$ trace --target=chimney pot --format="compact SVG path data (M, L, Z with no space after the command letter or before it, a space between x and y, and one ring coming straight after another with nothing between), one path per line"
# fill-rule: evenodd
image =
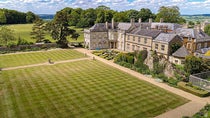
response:
M112 18L112 29L114 29L114 18Z
M108 29L108 22L106 22L105 25L106 25L106 29Z
M160 18L160 23L163 23L163 18Z
M152 23L152 18L149 18L149 23Z
M139 19L139 23L143 22L142 21L140 17Z

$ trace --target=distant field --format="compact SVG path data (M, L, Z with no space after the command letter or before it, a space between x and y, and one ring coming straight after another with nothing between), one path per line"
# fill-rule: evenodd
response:
M14 30L16 38L20 37L19 36L24 39L30 42L35 42L35 40L31 39L31 37L30 33L32 30L32 28L33 24L17 24L15 25L7 25L9 28ZM76 30L80 35L80 36L77 41L68 37L68 40L71 42L83 42L84 40L84 34L82 30L84 29L80 28L70 27ZM51 34L46 34L45 38L50 40L50 41L54 42L56 41L52 39L50 35Z
M85 57L83 56L85 55L74 50L51 50L53 51L39 52L35 52L19 54L5 55L0 55L0 68L11 67L27 65L31 64L35 64L47 62L49 58L53 60L51 61L56 61L67 60L72 59Z
M188 21L193 21L194 22L199 21L200 22L209 21L210 23L210 16L190 16L184 15L186 16L181 16Z
M30 68L6 71L2 71L0 74L0 113L2 118L59 118L57 117L64 118L144 118L153 117L172 109L187 102L187 100L160 88L143 81L112 67L98 61L88 60L84 61L80 61L54 65L34 67Z

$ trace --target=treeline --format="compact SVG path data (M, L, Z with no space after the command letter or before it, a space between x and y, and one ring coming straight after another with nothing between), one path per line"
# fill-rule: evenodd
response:
M62 12L66 14L68 18L68 22L70 26L74 26L82 28L87 27L93 26L95 23L99 23L110 22L113 17L116 22L129 22L131 18L135 19L135 20L137 23L140 17L142 21L143 22L148 22L149 18L151 18L155 21L159 22L160 18L164 18L164 22L179 23L185 23L185 21L180 15L179 8L175 6L170 7L166 7L164 6L160 7L158 12L157 14L153 14L151 10L147 8L143 8L139 10L133 10L133 9L119 12L111 9L109 7L105 6L101 5L103 6L98 6L98 7L94 9L95 8L84 9L86 10L79 8L68 8L70 7L65 8L60 11L56 12Z
M30 11L26 13L20 12L15 10L3 9L5 8L1 9L0 10L0 24L21 24L28 23L32 23L38 18L39 18L38 16L31 12Z

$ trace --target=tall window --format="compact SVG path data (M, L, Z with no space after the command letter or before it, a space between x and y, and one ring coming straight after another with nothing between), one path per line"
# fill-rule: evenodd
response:
M188 50L189 49L191 49L191 44L189 42L187 45Z
M135 41L135 36L133 36L133 41Z
M138 37L138 43L140 43L140 37Z
M128 34L127 39L128 40L130 40L130 36Z
M147 38L144 38L144 42L146 45L147 41Z
M198 43L197 45L197 49L200 49L201 47L201 43Z
M165 45L161 45L161 50L164 51L165 49Z
M127 50L131 49L130 48L130 44L127 44Z
M155 44L155 49L158 49L158 44Z
M208 43L206 42L204 45L205 49L206 48L208 47Z
M138 51L139 49L140 51L140 46L136 46Z
M132 51L136 50L135 49L135 45L132 45Z

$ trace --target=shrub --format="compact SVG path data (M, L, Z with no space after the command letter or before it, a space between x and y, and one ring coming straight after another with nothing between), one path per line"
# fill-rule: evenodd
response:
M179 88L185 91L193 94L200 97L205 97L210 95L210 92L209 92L198 87L196 87L192 85L188 84L185 82L180 82L177 84Z
M34 44L32 42L28 42L28 41L19 37L18 40L17 45L27 45Z
M7 45L7 47L12 48L16 47L18 45L14 42L9 42Z

